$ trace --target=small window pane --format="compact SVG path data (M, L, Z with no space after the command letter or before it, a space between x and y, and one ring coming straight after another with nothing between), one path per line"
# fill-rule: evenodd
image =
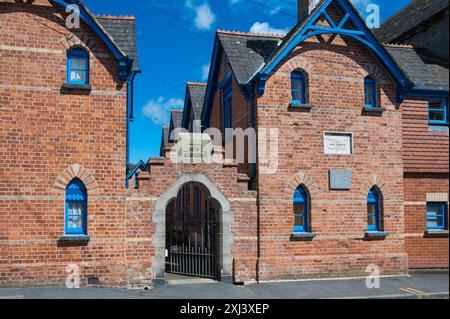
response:
M376 226L376 215L369 215L368 218L368 225L371 226Z
M433 121L445 121L444 111L430 111L429 114L429 119Z
M305 208L303 204L294 204L294 214L304 214L305 212Z
M81 82L86 82L87 74L85 71L72 71L71 74L71 79L72 81Z
M304 226L304 216L302 215L297 215L293 218L295 219L294 224L295 227L299 227L303 228Z
M442 205L440 204L428 204L427 213L435 215L439 215L442 214Z
M444 110L445 106L444 105L443 100L430 100L429 105L430 109L440 109Z
M430 217L430 215L427 219L427 227L431 228L435 228L440 227L443 225L443 221L442 217L434 216L436 217Z

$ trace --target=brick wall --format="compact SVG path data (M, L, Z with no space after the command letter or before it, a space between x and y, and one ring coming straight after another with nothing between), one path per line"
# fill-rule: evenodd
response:
M448 193L449 187L449 174L431 174L409 173L405 175L405 214L406 250L409 256L409 268L448 268L449 262L449 242L448 235L443 237L430 237L425 234L426 230L426 215L427 193Z
M267 81L265 94L257 99L257 124L259 128L279 128L279 167L277 173L272 175L259 175L259 197L261 228L261 245L260 274L262 279L296 278L362 275L369 264L378 264L384 274L406 273L408 265L404 239L403 173L401 136L402 118L396 100L395 85L366 47L354 41L337 37L328 45L326 35L323 43L311 38L297 48L284 60ZM311 229L318 236L310 242L289 241L293 228L293 211L292 202L295 188L303 183L311 194ZM384 240L370 241L364 240L364 234L367 228L367 194L374 184L382 189L384 200L384 230L391 235ZM313 105L310 111L296 111L288 107L291 101L290 90L290 72L300 68L307 72L309 77L309 102ZM324 155L323 134L328 131L335 132L350 132L354 134L354 154L350 156ZM386 110L380 117L362 114L364 103L364 78L369 74L377 79L379 106ZM350 191L330 191L328 183L328 169L348 168L353 172L352 185Z
M84 286L88 277L98 277L102 283L112 286L125 286L127 281L127 262L124 257L128 254L125 210L127 205L124 183L126 156L126 86L117 82L117 71L118 63L99 38L85 24L74 34L65 27L64 8L49 5L48 1L38 0L31 4L19 4L12 1L0 1L0 103L2 107L0 120L0 286L48 284L64 285L66 276L66 268L70 263L81 266L81 279ZM76 174L88 187L88 227L91 240L87 245L72 245L60 244L58 240L64 233L65 208L64 199L64 188ZM91 82L93 88L89 95L73 92L61 93L61 85L66 81L66 49L75 43L87 48L90 52Z
M221 63L219 69L216 86L226 79L227 74L231 72L232 100L232 123L233 129L243 129L244 131L251 126L251 117L250 102L243 94L239 87L239 85L230 65L227 61L224 54L220 59ZM225 137L225 133L223 129L223 119L222 96L222 90L218 90L215 92L210 119L210 127L219 129L222 133ZM239 172L251 175L250 168L248 164L248 139L244 138L244 162L239 164ZM235 142L235 146L234 150L233 159L236 159L236 153L237 149L236 145L242 145Z
M149 161L150 172L140 175L140 189L133 194L130 200L136 200L136 204L129 212L129 218L134 221L135 227L127 226L128 238L134 238L138 241L145 238L152 238L152 245L142 248L140 253L135 257L141 259L141 264L150 263L153 278L157 276L156 272L158 267L154 262L156 246L165 244L165 230L162 226L164 222L155 215L157 206L167 193L173 194L172 199L176 197L176 192L171 193L178 180L186 178L191 182L199 181L199 175L206 177L230 203L230 212L226 212L225 220L231 223L229 229L221 229L220 233L228 236L226 241L231 243L231 253L234 282L250 282L255 280L256 276L257 250L257 225L256 202L256 192L248 190L247 182L239 180L237 164L225 165L220 164L204 165L174 164L168 157L155 162ZM164 243L158 242L158 234L164 239ZM221 268L223 261L223 256L219 256ZM143 211L141 205L145 203L146 207ZM218 217L220 227L223 220ZM144 270L141 276L147 276ZM161 226L159 234L157 228ZM151 224L146 223L151 220ZM170 202L169 200L164 207Z

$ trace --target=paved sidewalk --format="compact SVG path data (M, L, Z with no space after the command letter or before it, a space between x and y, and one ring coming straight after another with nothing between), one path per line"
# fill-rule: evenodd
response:
M381 287L377 289L366 289L365 279L327 280L288 282L278 282L255 284L244 286L236 286L228 284L216 283L183 284L169 285L148 290L100 289L89 288L85 289L44 288L0 289L0 299L322 299L341 298L345 299L354 298L358 299L375 298L404 298L425 299L430 298L449 299L449 275L445 274L414 274L409 277L397 277L381 278Z

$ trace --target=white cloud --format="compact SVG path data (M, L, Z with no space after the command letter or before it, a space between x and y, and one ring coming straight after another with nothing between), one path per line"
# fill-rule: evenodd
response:
M202 65L202 81L204 81L208 80L210 68L210 64L209 63Z
M174 98L166 99L163 97L159 97L158 99L154 99L149 101L142 109L143 114L147 117L151 119L155 124L159 125L168 124L170 117L170 111L173 109L179 109L184 106L184 102L182 99Z
M202 4L202 5L195 7L195 25L198 29L203 30L207 30L211 29L212 26L216 19L215 15L212 11L210 7L207 3ZM191 5L192 7L192 2Z
M265 22L261 23L259 22L255 22L250 29L251 34L252 33L271 34L287 34L289 30L287 29L279 29L271 27L269 23Z

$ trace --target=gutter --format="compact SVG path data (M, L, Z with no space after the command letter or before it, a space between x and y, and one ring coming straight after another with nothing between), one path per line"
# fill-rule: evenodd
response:
M130 125L134 120L134 80L137 74L143 73L141 70L131 70L128 75L127 80L127 108L126 131L126 175L125 188L129 190L129 179L128 177L130 173ZM133 59L129 57L129 64L131 68L133 64Z

